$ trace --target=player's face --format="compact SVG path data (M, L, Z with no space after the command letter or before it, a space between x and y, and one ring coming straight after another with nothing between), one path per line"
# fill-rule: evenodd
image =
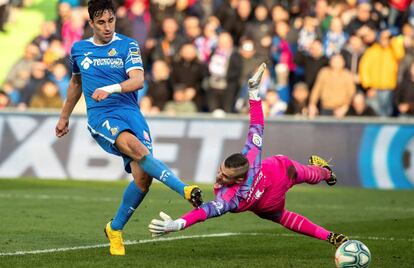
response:
M94 41L100 44L105 44L111 41L115 30L115 24L116 20L115 16L113 12L109 10L105 10L100 17L95 17L93 20L89 20L89 25L93 28L94 34Z
M236 184L240 181L242 180L234 170L230 168L226 168L224 165L224 163L222 163L217 173L216 180L217 183L224 185L232 185Z

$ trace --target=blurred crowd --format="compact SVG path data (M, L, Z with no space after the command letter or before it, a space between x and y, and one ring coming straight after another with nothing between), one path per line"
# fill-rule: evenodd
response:
M245 113L248 108L247 79L261 62L266 62L268 67L263 79L260 92L266 116L278 116L288 114L314 117L320 115L340 117L351 116L414 116L414 3L410 0L340 0L334 1L320 0L144 0L117 0L117 32L132 37L139 42L145 67L146 83L144 89L140 90L140 108L146 114L156 114L162 112L172 115L199 112L210 112L216 115L228 113ZM72 44L93 34L88 24L87 1L75 0L59 0L57 21L44 21L38 36L27 46L23 57L11 67L0 93L0 107L14 106L22 109L31 108L60 108L66 97L66 92L71 74L68 58ZM5 20L2 16L2 7L4 0L0 0L0 31ZM11 5L6 0L4 5Z

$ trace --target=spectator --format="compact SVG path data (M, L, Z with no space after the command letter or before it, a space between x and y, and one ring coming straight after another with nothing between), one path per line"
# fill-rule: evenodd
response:
M64 64L60 62L57 62L52 66L50 76L49 74L49 79L58 86L59 90L59 94L61 98L65 100L67 95L67 90L69 85L70 77L66 68Z
M254 11L254 17L252 21L247 23L246 28L245 35L253 39L256 47L257 55L263 59L268 60L269 56L269 49L272 42L272 23L269 17L269 13L267 8L264 4L259 4Z
M269 116L271 117L283 115L287 107L286 103L280 100L279 96L277 92L273 90L266 91L266 95L264 101L262 102L263 106L264 114L265 116Z
M33 108L61 108L63 104L63 102L60 96L59 95L59 90L57 86L57 85L50 81L45 81L41 86L33 97L30 102L30 107Z
M116 27L115 31L118 33L128 36L132 36L132 26L131 22L128 17L128 11L126 7L122 5L118 7L116 11Z
M319 73L310 97L309 106L309 116L312 117L316 116L319 112L317 108L317 105L320 100L321 106L320 115L333 115L336 117L343 117L349 108L352 98L356 91L356 89L352 75L348 70L344 68L344 59L339 53L330 59L330 66L322 69Z
M409 70L405 74L402 82L398 85L395 96L395 100L399 114L403 116L407 115L412 116L414 115L414 61L410 66Z
M199 18L198 18L194 16L189 16L184 19L183 24L184 34L187 40L187 41L192 43L201 35L201 31L200 22Z
M404 75L409 69L412 62L414 62L414 32L413 27L409 24L405 24L402 29L402 36L403 40L404 48L404 56L399 63L398 70L398 77L397 79L398 83L401 83L404 77Z
M361 84L367 91L367 102L374 110L378 114L382 116L390 116L393 110L392 103L392 93L395 89L397 82L398 61L402 58L404 51L402 41L402 39L392 38L390 31L386 30L381 32L377 43L368 48L362 57L359 68L359 72Z
M209 61L212 53L216 47L217 45L218 37L217 30L220 24L220 23L216 17L212 17L207 20L207 22L203 29L203 35L198 37L195 41L195 45L198 51L198 56L201 61L207 65Z
M398 26L396 27L401 27L403 23L407 20L408 11L409 7L412 2L412 0L388 0L389 6L390 6L390 10L388 18L388 26L391 27Z
M148 36L151 26L151 15L147 6L145 0L132 0L130 1L126 1L126 5L129 10L129 17L132 23L132 35L133 39L137 41L140 47L144 47L145 42Z
M0 90L0 110L4 109L5 108L9 107L10 103L10 99L7 93L2 90Z
M153 105L153 99L149 96L143 96L140 101L139 105L141 112L145 115L155 115L160 113L160 109L156 106Z
M237 26L238 21L238 17L237 12L236 12L239 0L223 0L222 4L220 5L215 14L219 20L222 27L223 31L230 33L234 33ZM237 44L234 36L232 36L233 42Z
M174 89L173 97L173 101L168 101L164 109L165 112L170 115L179 115L197 112L197 108L195 104L192 100L192 96L193 98L195 94L195 89L190 87L186 87L182 85L177 85Z
M372 19L371 18L371 12L372 8L371 4L367 1L363 1L358 4L357 9L357 16L353 19L350 22L345 29L346 32L350 35L356 34L362 37L366 34L367 29L374 29L375 32L378 28L378 26L376 22Z
M153 63L152 74L151 78L149 79L148 94L151 98L153 102L153 106L157 107L160 111L164 109L165 104L172 98L172 87L170 77L170 70L166 62L158 60Z
M245 31L247 26L250 21L250 17L252 12L252 5L250 0L238 0L237 11L236 9L237 15L237 19L234 30L232 32L235 44L239 44L240 41L243 36L245 36Z
M82 11L78 9L77 10L73 10L70 14L70 18L63 21L61 36L62 34L63 45L65 49L66 54L70 54L70 50L73 44L76 42L81 40L83 35L84 20L82 15Z
M320 39L321 35L322 34L318 32L317 28L318 22L315 18L310 16L306 16L304 19L303 27L302 28L299 32L298 43L298 49L299 51L303 51L305 53L309 53L311 45L315 40Z
M31 43L26 46L23 58L19 59L19 61L13 65L8 74L5 80L11 83L13 88L17 90L21 90L25 87L28 82L30 78L32 66L38 58L40 54L39 48L35 44Z
M185 40L182 36L178 34L179 27L176 20L173 18L167 18L162 22L163 37L158 40L156 45L155 50L152 56L154 60L161 60L165 61L169 66L173 61L175 56L178 52L182 45L184 44Z
M276 83L275 88L278 93L279 97L283 102L288 103L290 100L291 95L289 83L289 70L286 64L279 64L275 66L276 79Z
M272 7L271 12L272 21L275 23L282 21L289 22L290 17L289 13L282 5L278 4Z
M366 100L365 96L362 92L358 92L353 96L352 103L346 114L346 116L376 116L375 112L371 107L366 104Z
M335 54L340 53L342 49L345 45L348 37L346 33L343 30L343 26L341 21L339 17L334 17L331 21L329 30L326 34L324 40L324 48L325 54L328 58Z
M330 8L327 0L316 0L314 11L315 11L315 16L318 21L318 26L319 24L322 31L322 34L326 34L329 29L330 25L331 24L332 24L331 16L329 14L329 10Z
M295 68L293 49L289 42L288 43L287 36L289 32L290 28L288 23L284 21L279 21L275 23L275 28L276 34L273 38L270 50L271 51L271 55L274 65L283 64L288 67L289 71L293 71Z
M210 76L208 78L208 85L207 98L209 110L212 112L217 109L223 110L226 112L231 112L233 104L235 101L236 94L239 89L239 79L241 71L241 61L240 56L234 48L232 38L230 34L226 32L222 32L219 36L217 48L213 54L212 54L210 62L208 66Z
M11 106L16 106L20 99L20 91L13 88L12 84L10 82L6 81L2 86L2 91L6 93L8 95L10 103L8 104Z
M292 98L287 107L286 112L285 114L292 115L308 115L308 104L309 90L307 85L303 82L298 82L300 83L295 84L293 88Z
M54 64L57 61L65 59L66 55L65 49L61 40L60 40L56 38L51 40L50 45L45 52L43 56L43 62L47 65L45 66L50 66Z
M203 102L204 92L201 87L204 79L208 72L206 66L198 60L195 47L192 43L188 43L183 45L179 53L179 60L174 63L173 65L171 77L173 85L182 84L186 87L190 87L196 90L195 102L197 106L199 111L203 110L206 104Z
M345 62L345 68L346 68L352 73L354 80L355 85L356 83L357 88L361 90L362 88L360 84L359 73L359 64L363 54L365 50L365 47L361 39L361 38L356 35L354 35L349 38L348 42L345 47L342 51L341 53L344 58Z
M23 89L21 92L19 103L19 107L24 108L28 107L30 103L33 96L44 83L46 79L46 67L44 63L41 62L37 62L33 64L33 65L30 79L28 83Z
M5 32L5 30L4 26L7 21L8 13L9 0L0 0L0 32Z
M33 40L33 43L37 45L39 48L42 55L43 57L43 55L50 45L51 41L56 37L56 26L54 22L50 21L42 22L40 34Z
M310 48L309 55L304 54L303 52L298 52L295 56L295 60L296 64L302 66L304 69L304 80L310 89L312 89L319 71L325 66L328 65L329 59L324 56L322 44L318 39L312 42Z

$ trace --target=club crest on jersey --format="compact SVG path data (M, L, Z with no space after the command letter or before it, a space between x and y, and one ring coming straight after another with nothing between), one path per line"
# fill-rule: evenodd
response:
M111 56L112 57L117 55L117 52L115 48L113 48L108 51L108 56Z
M112 135L113 136L114 136L118 133L119 129L118 127L113 127L109 129L111 130L110 131Z
M255 133L254 135L253 133L252 141L256 146L261 147L262 145L262 139L259 135Z

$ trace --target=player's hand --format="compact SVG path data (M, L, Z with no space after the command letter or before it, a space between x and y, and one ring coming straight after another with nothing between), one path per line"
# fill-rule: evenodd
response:
M92 97L95 101L99 102L107 98L107 97L111 94L99 88L97 89L96 89L92 95Z
M262 63L256 72L248 81L249 99L258 100L260 100L259 93L259 86L264 72L266 68L266 64L264 63Z
M159 215L161 219L161 220L157 219L153 219L150 223L148 227L152 235L152 237L156 237L164 235L169 233L178 231L184 228L185 224L186 223L184 219L181 219L173 220L170 216L163 212L160 212Z
M69 119L61 118L60 118L55 128L55 132L57 137L62 137L68 133L69 131Z

